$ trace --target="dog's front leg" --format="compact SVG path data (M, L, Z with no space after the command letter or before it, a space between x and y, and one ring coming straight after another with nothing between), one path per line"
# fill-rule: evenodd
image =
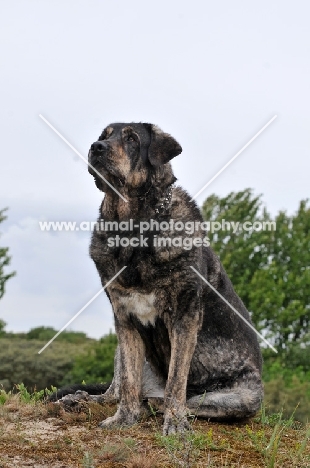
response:
M119 317L116 316L115 323L116 332L118 337L120 358L120 402L117 411L113 417L110 417L100 423L100 427L107 428L118 426L129 426L135 424L145 412L142 403L142 374L145 356L145 346L138 332L129 321L127 315Z
M173 328L171 338L171 354L168 377L165 392L165 408L163 434L167 435L186 430L190 428L187 418L186 397L186 393L187 381L191 362L197 341L197 334L199 329L200 315L198 310L194 314L192 313L186 317L182 317Z

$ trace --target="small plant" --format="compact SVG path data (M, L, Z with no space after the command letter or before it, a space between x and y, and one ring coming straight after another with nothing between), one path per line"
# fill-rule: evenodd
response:
M3 389L1 389L0 392L0 405L3 405L8 399L11 394L11 392L7 392Z
M200 432L194 432L190 431L183 433L164 436L157 434L156 438L160 445L164 446L169 454L171 459L175 464L177 466L186 468L192 467L194 462L197 460L202 450L208 449L215 450L224 450L226 445L225 442L219 446L214 443L213 438L213 432L211 427L206 433Z
M100 450L99 457L100 462L107 462L107 461L119 463L123 463L128 460L130 456L134 451L135 445L136 443L134 439L130 438L126 438L124 439L120 439L120 441L116 443L106 443L102 449Z
M263 453L266 447L267 441L266 434L264 428L257 430L255 430L246 425L246 432L252 443L258 452Z
M278 452L279 444L281 440L282 435L285 430L291 427L294 421L294 412L288 420L282 420L282 413L280 413L279 421L275 424L273 432L269 442L264 452L266 463L267 468L275 468L276 457Z
M297 453L297 457L300 458L303 454L307 446L308 441L310 438L310 427L306 432L304 440L301 443Z
M58 388L51 386L51 390L47 389L47 388L43 390L38 391L34 390L31 394L23 383L20 384L16 384L15 387L18 391L21 401L26 403L35 402L42 400L45 396L50 394L57 390L57 389Z
M90 452L85 452L84 455L82 463L83 463L83 468L95 468L94 464L93 463L93 458L91 454L88 453Z
M262 404L259 416L255 418L254 419L255 422L260 423L264 426L266 425L271 427L275 427L276 424L280 423L281 425L285 425L289 427L293 426L296 422L294 420L295 412L297 408L297 406L294 410L292 414L289 419L283 419L283 411L282 411L275 413L267 413L266 406Z
M21 401L26 402L24 403L28 403L30 402L32 398L31 399L31 394L29 393L27 389L23 383L19 384L16 384L16 389L17 389L20 396Z

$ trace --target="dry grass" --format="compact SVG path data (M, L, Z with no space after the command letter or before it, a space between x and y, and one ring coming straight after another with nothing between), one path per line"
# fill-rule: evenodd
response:
M162 416L154 416L130 428L111 431L98 429L98 422L114 412L116 407L112 405L100 406L94 403L82 407L80 413L65 413L58 405L33 402L24 403L17 395L8 398L6 402L0 406L0 468L26 467L41 468L108 468L112 467L133 468L170 468L177 467L192 468L209 467L220 468L224 467L247 468L306 468L310 466L310 445L307 441L306 434L310 437L310 426L292 425L264 418L263 422L256 419L240 424L219 424L198 420L193 423L193 432L182 436L161 437Z

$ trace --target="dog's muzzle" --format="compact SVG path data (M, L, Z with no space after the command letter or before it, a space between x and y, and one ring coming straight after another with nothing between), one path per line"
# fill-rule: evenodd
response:
M97 155L101 155L106 152L108 148L106 143L102 141L96 141L91 145L91 149L94 154Z
M97 141L92 144L88 155L90 164L94 165L97 163L104 163L104 159L107 154L109 149L107 143L102 141Z

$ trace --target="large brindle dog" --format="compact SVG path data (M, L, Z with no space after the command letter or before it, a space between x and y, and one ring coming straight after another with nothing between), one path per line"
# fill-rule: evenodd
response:
M205 241L205 234L199 227L191 234L176 229L170 221L195 222L198 227L203 220L197 205L182 188L174 186L175 178L169 161L181 153L182 149L175 139L152 124L138 123L116 123L108 126L89 150L89 171L94 177L96 186L106 194L100 209L99 221L120 223L132 219L136 227L115 231L112 223L110 230L94 230L89 253L97 268L103 286L122 269L126 267L105 289L112 304L119 346L116 353L114 380L102 399L119 401L117 413L100 424L104 428L135 424L144 413L146 399L160 405L164 413L164 435L188 429L187 413L194 412L199 416L220 420L228 420L249 417L259 409L263 395L261 377L262 359L256 335L214 291L197 275L192 266L250 323L250 316L234 289L218 258ZM156 220L160 225L144 233L148 239L138 246L131 239L140 239L138 222ZM191 237L192 248L184 248L183 239ZM157 238L165 238L165 242L159 243ZM118 195L109 184L116 188Z

